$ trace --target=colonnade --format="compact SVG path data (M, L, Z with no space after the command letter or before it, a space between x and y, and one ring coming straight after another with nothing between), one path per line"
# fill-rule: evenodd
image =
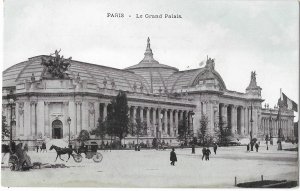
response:
M162 107L147 106L129 105L128 115L130 119L134 123L136 123L138 118L142 122L147 126L147 136L156 137L178 137L178 127L181 120L185 119L186 124L191 132L192 130L193 116L192 118L193 113L191 110L185 109L164 108ZM100 117L103 121L107 116L110 111L110 103L100 103Z
M278 137L279 130L281 127L282 136L286 137L284 138L290 137L294 137L293 122L291 119L283 119L277 120L276 117L264 117L262 118L261 129L262 134L263 132L264 137L267 135L273 137Z
M223 127L229 128L228 129L232 132L230 133L235 134L245 136L250 134L251 130L251 106L245 106L229 104L221 103L219 105L219 111L218 115L219 115L218 119L219 119L218 123ZM252 136L256 136L258 132L258 127L260 123L259 107L256 107L252 106Z

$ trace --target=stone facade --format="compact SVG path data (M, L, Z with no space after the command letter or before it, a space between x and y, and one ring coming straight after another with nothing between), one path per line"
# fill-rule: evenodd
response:
M130 119L134 121L138 118L147 124L147 136L141 138L149 141L156 137L163 139L167 142L176 141L178 134L178 124L184 117L188 123L190 136L196 136L200 123L201 116L207 116L209 133L213 134L215 129L221 124L229 129L236 137L243 138L249 137L251 132L254 138L264 138L268 133L277 136L279 122L285 137L293 137L293 112L284 110L280 122L276 120L278 109L262 108L261 88L257 85L255 72L251 72L251 79L245 93L231 91L227 89L223 80L215 69L215 63L213 59L208 58L205 67L191 70L180 71L176 68L161 64L153 58L153 54L150 46L150 42L148 38L144 59L138 64L122 70L108 67L70 60L71 64L68 70L68 78L60 79L43 78L45 68L41 65L42 59L50 56L39 56L31 58L27 61L14 65L3 72L3 91L2 114L7 116L9 125L12 112L12 120L16 122L14 128L13 139L59 138L67 137L70 133L71 137L76 137L83 128L89 131L96 128L99 118L104 119L110 111L110 101L121 90L127 92ZM8 97L11 93L15 95L16 99L11 109L8 105ZM72 118L69 131L68 117ZM128 135L127 140L135 139Z

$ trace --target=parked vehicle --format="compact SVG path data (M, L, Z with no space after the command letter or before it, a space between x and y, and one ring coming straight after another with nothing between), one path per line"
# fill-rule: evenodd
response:
M84 144L78 148L74 150L76 154L75 156L74 154L74 159L77 163L81 162L83 157L82 157L81 153L84 153L86 158L89 159L93 159L94 162L98 163L102 161L103 157L101 153L97 152L98 148L98 144L96 142L88 140L89 141L84 142Z

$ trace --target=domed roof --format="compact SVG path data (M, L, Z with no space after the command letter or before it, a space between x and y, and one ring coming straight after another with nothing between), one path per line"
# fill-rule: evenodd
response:
M161 64L153 58L153 55L152 50L150 46L150 38L148 37L147 41L147 45L143 60L138 63L138 64L131 66L127 68L124 69L128 70L144 68L159 68L170 69L174 71L178 71L178 69L177 68L162 64Z
M142 77L131 72L104 66L81 62L79 61L71 60L71 64L68 70L69 76L74 79L79 75L82 80L86 80L95 82L99 88L104 88L104 80L107 84L106 88L110 88L113 81L116 89L120 89L124 91L142 91L145 93L149 93L150 86L146 80ZM30 81L32 73L37 81L42 78L44 68L41 64L42 60L42 57L48 57L44 55L33 57L28 59L28 61L22 62L11 67L7 69L3 72L3 87L11 87L16 86L19 82Z
M150 46L150 41L149 36L147 40L147 45L143 60L137 64L124 69L130 71L131 71L143 77L147 81L150 86L150 92L153 93L168 93L168 88L166 82L167 78L174 73L178 72L179 71L177 68L162 64L161 64L153 58L153 54L152 50Z

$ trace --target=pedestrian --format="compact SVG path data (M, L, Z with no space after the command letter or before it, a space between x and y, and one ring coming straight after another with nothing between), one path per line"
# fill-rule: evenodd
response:
M258 152L259 144L257 143L255 144L256 152Z
M250 150L250 146L251 145L247 144L247 152L251 151Z
M211 152L209 148L208 146L205 152L205 160L209 160L209 156L211 153Z
M24 151L28 152L28 144L26 142L24 146Z
M195 154L195 145L193 143L192 148L192 154Z
M37 145L36 143L36 150L38 154L39 147L38 143Z
M217 148L218 147L216 143L215 143L213 148L214 150L215 155L216 154Z
M46 144L43 140L41 148L41 152L44 151L42 152L46 151L47 153Z
M251 147L251 151L253 151L254 142L252 140L250 143Z
M170 159L171 163L170 164L174 166L175 166L175 162L177 162L177 158L176 155L175 150L173 147L172 150L170 153Z
M207 148L203 147L202 152L203 156L202 157L202 161L205 156L206 154L206 149Z

